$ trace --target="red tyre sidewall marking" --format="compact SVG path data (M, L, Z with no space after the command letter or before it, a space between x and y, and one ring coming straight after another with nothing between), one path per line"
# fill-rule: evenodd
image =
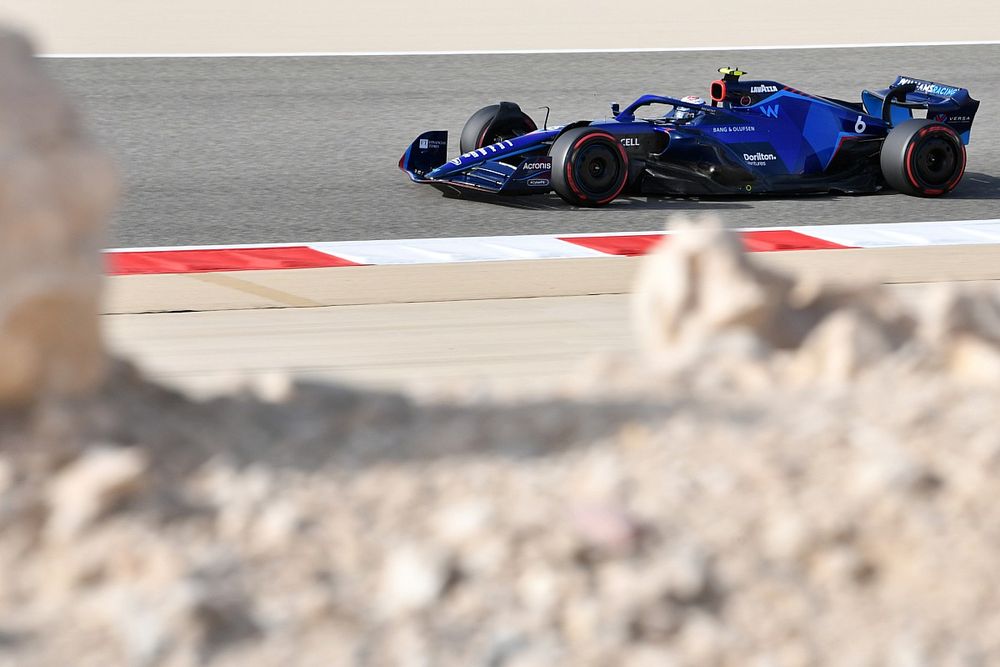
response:
M566 179L572 191L583 201L587 201L588 197L579 189L575 182L575 179L573 173L572 159L566 161L565 167L566 171Z
M618 140L613 137L609 137L617 148L622 159L622 163L621 165L623 172L622 180L620 185L613 195L597 203L605 204L610 202L617 198L624 189L628 181L629 167L629 162L627 154L624 148Z
M958 146L962 161L962 165L955 178L946 185L944 189L928 189L919 184L913 172L911 158L916 146L916 141L933 131L943 132L953 142L956 138L954 132L946 126L932 125L921 129L909 144L904 160L904 164L907 178L914 187L923 194L933 196L940 195L953 189L961 179L964 174L966 163L966 152L959 139Z
M911 158L916 146L918 140L924 136L930 127L925 127L918 132L916 137L912 138L909 143L904 160L904 163L906 175L912 186L919 192L923 192L924 188L920 184L916 178L913 170Z
M967 157L965 148L960 139L958 139L958 148L961 158L961 167L958 171L954 179L945 186L945 191L950 191L955 188L962 178L963 177L967 162Z
M491 122L485 126L478 139L476 143L476 150L483 148L484 141L488 131L489 131L493 124L493 122Z
M921 191L921 185L916 181L911 164L911 157L916 145L911 139L904 158L904 165L907 178L911 184L916 190Z
M622 164L625 174L621 184L611 197L595 201L596 204L604 204L612 201L620 195L628 181L628 158L624 149L621 145L611 134L600 132L586 134L578 139L571 149L571 153L575 153L579 147L589 141L599 138L603 138L611 142L618 150L622 159ZM572 167L573 159L567 161L566 166L566 171L567 179L571 188L575 194L585 201L589 199L577 186L573 177L573 171Z

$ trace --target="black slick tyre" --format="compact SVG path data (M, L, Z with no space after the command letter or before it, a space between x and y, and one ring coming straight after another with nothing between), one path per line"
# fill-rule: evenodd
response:
M955 188L963 177L966 164L966 151L958 134L948 125L924 119L910 119L891 129L882 147L880 159L882 173L888 185L899 192L914 196L935 197L946 194Z
M558 137L551 147L549 153L552 158L551 185L558 195L568 203L578 206L596 207L609 204L622 193L628 183L629 169L628 154L617 138L605 131L591 127L580 127L568 131Z
M521 110L517 104L510 102L501 103L484 107L471 116L463 128L460 139L460 149L463 154L496 143L535 131L537 127L533 120Z

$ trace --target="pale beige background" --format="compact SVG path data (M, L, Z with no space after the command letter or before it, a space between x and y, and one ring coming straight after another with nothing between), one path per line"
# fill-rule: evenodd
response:
M465 2L370 0L363 2L325 0L0 0L0 21L12 22L34 34L41 50L48 53L110 53L336 52L686 47L1000 40L1000 3L995 0L878 0L874 2L811 0L720 0L710 3L687 0L634 0L626 2L556 0L525 2L516 0ZM626 6L634 18L621 17Z

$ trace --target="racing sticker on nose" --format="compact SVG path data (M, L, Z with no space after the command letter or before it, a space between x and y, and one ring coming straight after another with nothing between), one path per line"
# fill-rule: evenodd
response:
M536 156L526 158L518 168L514 176L516 180L526 183L529 187L536 188L547 188L550 184L551 160L551 156Z
M551 157L546 156L544 157L537 157L527 158L520 166L518 170L520 175L537 174L551 171Z
M503 140L466 153L449 161L452 164L456 166L463 166L467 160L481 160L494 154L501 153L514 147L514 143L509 140Z

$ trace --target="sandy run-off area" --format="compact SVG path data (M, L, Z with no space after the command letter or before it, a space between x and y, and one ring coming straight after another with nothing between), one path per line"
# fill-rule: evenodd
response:
M885 0L876 3L771 1L751 3L725 0L707 6L696 2L665 3L653 0L639 0L625 5L603 2L484 3L412 2L405 0L374 0L367 2L299 0L277 3L270 0L175 0L62 2L31 0L6 0L0 7L0 19L14 22L37 36L43 53L159 53L444 51L463 50L670 48L906 42L938 42L1000 39L1000 6L989 0L974 0L951 6L906 0Z

